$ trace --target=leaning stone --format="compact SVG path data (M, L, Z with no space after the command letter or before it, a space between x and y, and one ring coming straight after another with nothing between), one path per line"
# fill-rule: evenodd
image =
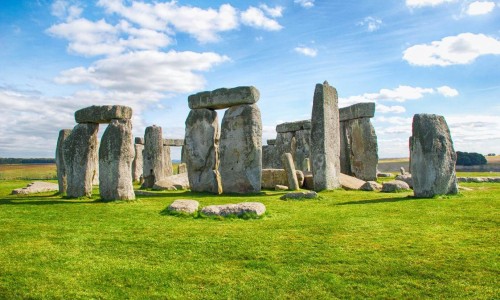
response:
M176 212L180 213L193 214L198 211L199 206L199 202L195 200L179 199L177 200L176 200L168 206L167 210L171 212Z
M351 190L360 190L361 188L366 182L355 177L340 173L340 181L341 185L344 189Z
M257 214L255 215L260 216L264 214L266 210L266 208L264 204L257 202L245 202L237 204L216 205L206 206L201 210L202 214L209 216L226 216L233 215L240 216L246 213Z
M92 106L85 108L79 110L75 112L75 119L77 123L110 123L112 119L125 119L129 120L132 116L132 108L127 106L117 105L105 105L103 106Z
M287 187L289 186L280 185L276 185L275 188L276 191L281 191L290 189Z
M188 96L188 104L190 109L199 109L203 108L214 109L222 109L245 104L255 104L259 99L260 95L259 90L252 86L241 86L234 88L222 88L211 91L202 92Z
M63 143L71 133L71 129L64 129L60 130L57 143L56 149L55 160L57 169L57 173L59 192L62 196L66 194L67 184L67 179L66 168L64 163L63 150Z
M218 157L219 147L219 125L216 111L205 109L194 109L190 111L185 123L185 134L184 159L187 166L187 171L191 190L197 192L209 192L217 194L222 193L221 179L218 171L219 163Z
M184 145L184 139L164 139L163 142L165 146L174 146L179 147Z
M361 186L360 190L367 191L379 191L382 189L382 185L374 181L368 181L362 186Z
M11 194L20 194L24 195L36 193L57 191L60 189L59 188L58 184L51 183L38 181L36 181L27 185L27 187L20 188L12 190Z
M261 191L262 151L262 127L260 110L256 104L248 105L233 106L226 111L221 124L220 153L220 164L219 171L221 176L223 191L226 193L256 193Z
M282 163L286 172L288 185L290 190L299 190L300 188L296 175L295 165L294 164L292 156L290 153L284 153L282 156Z
M288 179L286 171L283 169L262 169L262 173L261 186L264 189L273 189L277 185L288 185ZM304 174L301 170L296 170L295 174L300 188L304 183Z
M376 180L377 176L378 154L378 146L376 132L369 118L361 118L342 122L347 140L347 158L349 161L349 165L350 173L347 175L351 175L362 180Z
M385 182L382 187L382 192L399 192L408 191L411 189L410 188L406 182L397 180L392 180L394 181Z
M149 188L153 187L154 183L164 178L166 173L165 170L164 156L164 152L162 134L162 127L154 125L146 128L145 131L145 140L143 156L143 175L144 181L141 187L144 188Z
M135 154L134 159L132 163L132 178L134 182L138 182L140 181L142 176L143 176L143 157L144 145L142 144L137 144L137 142L134 146Z
M76 198L79 197L90 197L92 194L92 184L96 175L98 167L96 163L97 157L97 147L98 143L97 138L98 129L99 125L94 123L77 124L73 129L71 133L66 139L63 144L63 154L67 177L67 189L66 193L68 197Z
M318 194L314 191L310 191L308 192L294 192L288 193L280 197L281 200L286 200L290 199L290 200L309 199L314 199L318 197Z
M144 145L144 138L142 137L135 137L135 144L139 144Z
M398 180L406 182L410 188L413 188L413 184L412 175L410 174L406 174L404 175L397 175L395 178L395 180Z
M375 103L371 102L367 102L365 103L358 103L347 107L341 108L339 110L339 117L340 121L344 121L349 120L361 118L370 118L374 117L375 109Z
M268 139L267 141L267 145L275 145L276 143L276 139Z
M339 161L340 151L339 120L338 101L337 91L325 81L325 83L316 85L313 102L311 129L311 155L314 186L314 191L328 190L332 190L340 187L340 159Z
M172 175L164 178L161 180L156 182L152 188L154 190L171 190L171 187L175 187L175 190L184 189L189 189L189 182L187 173L182 173L180 174Z
M293 132L301 130L310 130L311 128L311 120L300 120L302 121L288 122L276 125L276 132L280 133L289 132Z
M114 119L107 127L102 137L99 152L99 189L102 200L134 200L135 196L133 188L133 183L131 171L132 164L135 154L133 143L132 128L132 124L130 120L118 120Z
M454 194L458 193L457 183L455 169L455 164L457 156L454 148L449 129L444 117L431 114L416 114L413 119L412 128L412 137L410 137L410 172L412 175L414 194L415 197L432 197L435 195Z

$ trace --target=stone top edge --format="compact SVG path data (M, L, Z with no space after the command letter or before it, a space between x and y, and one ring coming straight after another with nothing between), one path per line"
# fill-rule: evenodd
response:
M257 102L260 97L260 92L255 86L239 86L232 88L221 88L211 91L204 91L188 96L188 104L190 109L206 108L211 109L222 109L243 104L252 104Z
M276 125L276 131L279 133L292 132L302 130L307 130L311 129L311 120L302 120L300 121L288 122Z
M75 112L75 121L78 123L110 123L114 119L131 120L133 111L131 107L127 106L119 105L94 105L80 109Z
M359 103L346 107L340 108L339 111L339 120L341 121L345 121L353 119L364 118L370 118L374 117L375 111L375 103L373 102L361 102L363 103Z

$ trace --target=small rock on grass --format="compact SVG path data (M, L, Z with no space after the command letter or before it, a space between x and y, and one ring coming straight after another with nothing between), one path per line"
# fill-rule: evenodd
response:
M168 206L168 211L182 213L193 214L198 211L199 206L199 202L195 200L182 199L178 199Z
M280 185L276 185L275 188L276 191L279 191L288 190L288 186Z
M308 191L310 192L294 192L288 193L280 197L281 200L286 200L291 199L295 200L304 199L314 199L318 197L318 195L317 193L313 191Z
M226 216L233 215L240 216L246 213L253 214L260 216L264 214L266 210L265 205L259 202L245 202L237 204L213 205L204 207L201 211L203 215L212 216Z
M361 186L360 190L367 191L379 191L382 189L382 185L374 181L368 181L362 186Z
M409 185L406 182L397 180L392 180L394 181L391 181L384 183L381 191L384 192L396 192L409 191L410 189Z

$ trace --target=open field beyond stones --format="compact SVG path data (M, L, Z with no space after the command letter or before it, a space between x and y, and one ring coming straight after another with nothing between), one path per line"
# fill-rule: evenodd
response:
M307 298L313 299L353 298L445 298L499 299L499 258L500 184L462 184L473 189L457 196L428 199L412 199L409 193L386 194L377 192L337 191L320 193L322 199L306 201L280 201L278 192L269 191L253 196L221 196L177 191L161 192L154 196L139 196L137 201L126 203L102 203L96 197L89 199L66 200L52 193L24 196L8 195L13 188L24 186L30 181L2 180L0 187L0 299L53 299L194 298L215 299L226 298L259 299ZM266 204L268 212L262 219L232 219L218 220L164 215L163 211L173 200L182 198L195 199L203 205L257 201Z

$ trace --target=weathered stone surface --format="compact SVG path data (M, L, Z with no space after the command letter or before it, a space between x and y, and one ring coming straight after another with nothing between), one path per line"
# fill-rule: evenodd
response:
M344 189L351 190L360 190L361 188L365 183L366 182L355 177L340 173L340 181L341 185Z
M283 167L281 160L281 156L285 153L291 153L293 158L295 155L296 145L295 132L285 132L283 133L278 133L277 136L275 146L275 154L276 154L274 163L272 167L279 169Z
M132 131L132 124L130 120L120 120L114 119L107 127L101 139L99 150L99 187L101 199L110 201L115 200L134 200L135 196L133 188L133 183L131 171L132 163L135 155Z
M408 174L402 175L397 175L395 178L395 180L398 180L406 182L409 186L411 188L413 188L413 184L412 175L407 173Z
M254 104L259 100L260 96L258 89L252 86L242 86L228 89L226 88L222 88L211 91L206 91L195 94L188 97L188 104L190 109L199 109L203 108L214 109L222 109L245 104Z
M163 142L164 145L167 146L174 146L179 147L184 145L184 139L164 139Z
M135 137L135 141L134 139L135 144L139 144L144 145L144 138L142 137Z
M486 182L491 183L495 182L496 183L500 182L500 177L457 177L457 181L460 182L479 183L481 183Z
M163 146L163 150L164 158L163 156L164 170L164 175L165 177L173 175L173 166L171 158L171 150L170 146L165 145Z
M340 135L347 139L341 143L345 152L341 157L348 160L349 165L347 174L363 180L376 180L377 176L378 154L378 146L376 132L369 118L361 118L343 122L342 127L346 132Z
M162 127L154 125L146 128L144 140L145 140L143 156L143 175L144 181L141 188L149 188L153 187L154 183L164 178L166 173L165 171L164 154L163 142L162 133Z
M302 121L288 122L276 125L276 132L281 133L289 132L293 132L303 130L310 130L311 128L311 120L300 120Z
M77 124L73 129L71 133L66 139L63 144L63 156L66 169L67 179L67 188L66 195L69 197L88 197L92 195L92 184L97 172L97 144L98 146L97 136L99 125L94 123Z
M456 155L448 126L444 117L438 115L428 114L416 114L413 119L412 130L412 137L410 137L410 172L412 175L414 194L415 197L433 197L434 195L451 194L457 194L458 190L455 169Z
M142 144L136 144L138 143L134 144L134 152L135 154L134 159L132 163L132 178L134 182L140 182L141 178L143 175L143 157L144 145Z
M382 189L382 185L374 181L368 181L362 186L361 186L360 190L367 191L379 191Z
M384 178L393 177L393 174L392 173L382 172L378 172L377 174L377 178L378 177Z
M66 168L64 163L63 150L63 143L71 133L71 129L64 129L60 130L56 147L55 160L57 169L57 173L59 192L62 196L66 194L67 184L67 179Z
M283 169L262 169L262 175L261 184L262 188L267 189L273 189L277 185L288 185L288 179L286 171ZM296 170L296 175L299 186L302 186L304 182L304 174L301 170Z
M338 189L340 186L339 176L340 172L340 138L339 123L338 100L337 91L326 82L323 84L317 84L315 90L313 102L311 129L311 155L314 186L315 191Z
M189 182L192 191L199 192L209 192L218 194L222 193L222 188L221 181L218 169L219 165L218 155L219 149L219 128L217 112L207 109L192 109L186 119L184 157L187 167Z
M284 195L279 198L282 200L286 200L291 199L291 200L310 199L314 199L318 197L318 194L314 191L310 191L308 192L291 192Z
M187 173L183 173L179 174L173 175L163 178L162 180L156 182L153 187L152 189L155 190L173 190L172 188L173 186L176 190L189 189L189 181Z
M189 214L193 214L198 211L199 206L199 202L195 200L182 199L178 199L168 206L167 210L172 212L176 212Z
M265 168L274 168L275 165L277 165L276 160L280 160L277 157L276 147L273 145L263 145L262 150L262 167Z
M411 189L410 188L406 182L397 180L392 180L394 181L391 181L383 183L382 190L380 191L385 192L397 192L408 191Z
M178 166L178 173L180 174L187 173L187 167L186 163L180 163Z
M275 145L276 143L276 139L268 139L267 141L267 145Z
M294 164L293 159L290 153L284 153L282 156L282 163L284 167L287 177L288 186L290 190L299 190L300 188L296 175L295 165Z
M407 173L404 167L400 167L400 174L402 175L406 175Z
M295 132L295 149L293 157L295 165L298 170L306 171L310 171L310 164L306 160L311 156L310 147L310 130L300 130Z
M304 182L302 188L309 190L313 190L314 189L314 185L313 176L312 174L305 174L304 177Z
M27 187L20 188L12 190L11 194L20 194L25 195L29 194L45 192L57 191L60 189L59 188L58 184L51 183L39 181L35 181L27 185Z
M132 108L127 106L115 105L106 105L102 106L92 106L85 108L79 110L75 112L75 119L77 123L110 123L112 119L131 119L132 115Z
M371 102L368 102L364 103L358 103L347 107L341 108L339 110L339 120L342 121L351 120L361 118L371 118L374 116L375 110L375 103Z
M287 187L289 186L280 185L276 185L275 188L276 191L282 191L290 189Z
M202 209L202 213L208 216L222 216L235 215L240 216L246 213L255 214L258 216L264 215L266 208L264 204L257 202L244 202L237 204L215 205L207 206Z
M226 111L221 124L220 155L220 162L219 171L221 176L223 191L229 193L255 193L260 192L261 188L262 152L262 127L260 110L256 104L248 105L233 106Z
M352 175L351 169L350 158L350 145L349 136L347 136L346 125L347 122L340 122L339 124L340 142L340 163L341 173L348 174Z

